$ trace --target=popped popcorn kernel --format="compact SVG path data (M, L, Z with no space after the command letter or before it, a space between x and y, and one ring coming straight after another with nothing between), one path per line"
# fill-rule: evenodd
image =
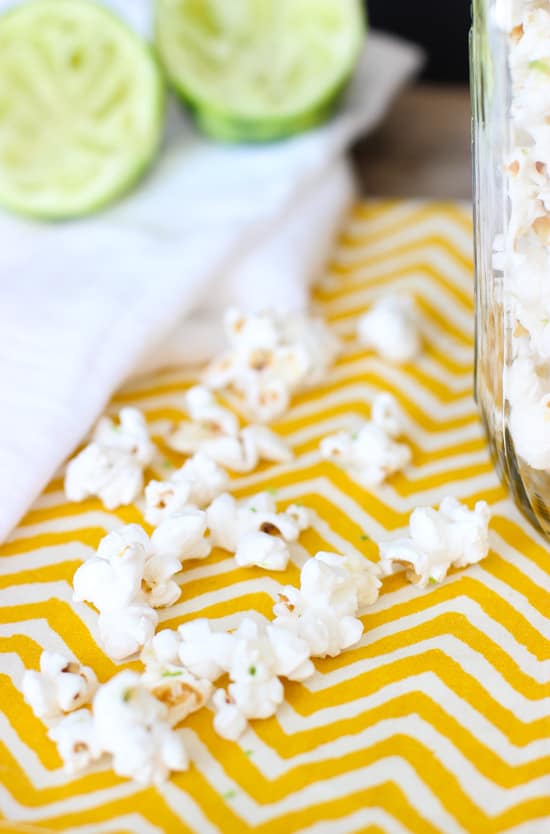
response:
M80 709L67 715L55 726L49 729L48 736L56 744L58 752L63 761L66 772L70 774L76 773L85 769L102 756L103 752L96 739L95 727L92 713L86 709Z
M431 582L441 582L451 567L462 567L479 562L488 555L489 547L489 533L490 509L486 502L478 501L474 510L470 510L455 499L448 497L443 500L438 511L428 507L420 507L414 510L409 520L409 535L396 540L381 543L379 568L384 576L405 568L408 580L423 588Z
M118 426L108 416L100 419L93 433L91 442L75 457L68 463L65 478L65 493L68 500L81 501L90 496L98 496L108 510L130 504L139 496L143 488L143 471L152 462L154 450L143 415L135 408L125 408L120 411Z
M78 709L90 701L97 687L97 677L91 668L71 660L60 654L44 651L40 658L40 671L26 670L22 679L22 691L25 699L38 718L53 718Z
M310 523L310 516L306 508L291 507L289 511L277 512L275 501L269 493L264 492L238 503L229 493L222 495L215 499L207 511L207 518L213 544L234 553L237 564L241 566L257 566L272 570L285 570L290 557L289 545L297 540L300 534Z
M357 425L354 430L342 431L321 439L320 448L322 457L335 463L350 473L359 483L368 488L381 485L388 477L402 470L411 461L411 451L408 445L395 441L402 434L402 416L394 398L388 394L380 394L374 400L372 410L372 419Z
M357 334L361 344L376 351L384 359L397 363L407 363L418 357L422 348L419 326L418 316L410 299L399 296L386 296L375 303L373 307L359 319L357 326Z
M131 778L143 784L159 784L166 780L172 771L185 771L189 763L181 732L173 730L169 724L169 708L150 693L137 673L126 670L118 674L98 690L93 703L93 714L96 737L100 749L112 755L112 767L117 774Z

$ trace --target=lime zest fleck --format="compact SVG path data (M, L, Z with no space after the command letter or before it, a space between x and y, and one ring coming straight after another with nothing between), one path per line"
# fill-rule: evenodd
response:
M366 534L361 534L360 536L360 540L362 541L366 541L370 540L370 536Z
M533 69L546 74L550 76L550 64L548 60L542 59L536 59L529 62L528 65L529 69Z
M167 671L162 672L161 677L165 678L172 677L178 677L182 675L183 674L183 670L165 670Z
M248 670L248 672L251 676L255 676L257 671L255 666L250 666Z
M238 795L237 794L235 790L232 789L227 791L222 795L222 799L229 800L234 798Z
M122 694L122 698L123 702L127 703L131 700L134 691L132 687L129 687L124 690Z
M246 749L244 752L247 757L252 757L254 754L254 750L250 749Z

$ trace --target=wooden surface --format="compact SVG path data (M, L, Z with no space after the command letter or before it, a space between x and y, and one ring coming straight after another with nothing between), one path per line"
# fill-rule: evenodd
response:
M423 197L461 199L471 199L470 112L469 90L465 86L440 86L421 84L406 90L396 101L381 127L357 146L354 152L362 193L367 196Z

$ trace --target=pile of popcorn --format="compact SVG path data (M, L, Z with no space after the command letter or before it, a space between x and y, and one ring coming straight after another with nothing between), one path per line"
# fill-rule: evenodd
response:
M279 316L270 314L247 316L232 308L226 312L224 322L228 349L208 365L204 377L205 385L214 390L229 390L235 394L248 416L261 422L270 421L283 414L288 409L292 395L296 392L321 382L338 354L341 347L331 332L322 321L301 315Z
M407 578L421 586L444 579L449 569L476 563L488 554L489 507L480 501L472 512L452 498L446 498L438 511L418 507L411 516L409 537L379 544L381 557L378 566L356 553L345 555L321 552L306 560L300 575L300 587L283 586L273 609L273 621L245 616L234 631L220 631L207 619L198 619L154 634L155 621L144 616L145 626L140 626L134 608L149 605L142 599L121 612L115 607L110 613L109 631L102 631L99 586L112 585L111 601L126 589L139 594L133 563L137 553L139 566L165 552L137 534L136 524L105 537L95 558L83 564L75 576L75 599L90 598L99 609L100 629L107 653L119 658L134 654L141 645L142 674L125 669L100 687L92 670L62 656L43 652L39 672L27 671L23 678L23 693L36 715L50 722L49 734L70 773L108 756L114 772L143 783L162 782L174 771L187 770L189 759L181 730L175 728L192 713L208 704L214 712L214 729L224 738L236 742L246 731L250 720L272 717L284 699L283 680L304 681L316 673L312 658L334 657L361 641L364 625L357 615L378 600L382 577L405 568ZM223 546L229 547L231 538L249 507L236 508L229 500L231 520ZM126 562L98 580L99 563L110 558ZM215 687L215 683L226 674L230 680L226 689ZM115 534L128 551L114 549L112 542ZM173 597L168 579L164 604ZM93 577L88 585L84 571L89 567Z
M248 473L262 460L285 462L293 455L281 439L263 425L241 427L234 413L219 404L207 386L195 386L184 399L188 418L170 434L169 443L189 457L166 481L150 480L143 494L144 472L156 455L142 415L134 409L123 409L118 423L102 418L89 445L67 465L66 492L74 501L97 494L109 509L138 499L146 521L154 528L150 534L138 524L123 525L103 538L94 556L86 560L74 574L74 601L91 603L98 612L98 633L105 652L117 662L140 657L143 672L123 670L101 686L92 670L63 655L43 652L39 671L25 671L22 684L24 696L36 715L44 720L69 773L99 762L109 763L116 773L144 783L159 783L190 764L180 723L205 705L213 711L213 728L225 739L237 741L252 721L273 716L284 699L284 680L303 682L315 674L314 658L333 657L360 642L364 630L359 614L378 600L382 578L400 569L419 588L444 579L449 569L479 562L488 552L489 507L480 501L472 512L452 498L445 498L438 511L421 507L412 512L408 537L381 543L378 566L353 550L344 554L321 552L305 560L296 546L301 533L314 523L312 510L294 503L281 510L268 491L239 501L227 491L230 481L224 467ZM305 319L283 322L268 316L244 317L230 310L226 322L231 349L207 369L204 382L240 396L255 420L286 409L290 396L307 382L322 379L337 350L323 323ZM179 577L185 562L206 558L214 547L228 551L239 566L283 572L291 559L302 563L299 586L280 586L272 620L245 615L235 629L223 630L205 618L157 632L158 609L174 605L180 597ZM374 487L410 462L410 447L396 441L403 434L403 417L393 396L381 394L373 402L371 420L321 441L321 455L340 464L363 485ZM383 353L385 332L394 346L384 353L394 361L407 361L419 351L420 341L414 334L412 306L391 301L371 309L372 343Z
M548 275L550 263L550 129L547 104L550 93L550 3L539 0L496 0L491 12L495 23L507 37L507 59L511 82L510 106L506 121L502 164L507 211L495 214L501 225L494 241L493 267L495 284L503 287L503 304L510 344L504 379L504 392L508 405L510 430L516 452L532 469L550 470L550 294L548 290Z

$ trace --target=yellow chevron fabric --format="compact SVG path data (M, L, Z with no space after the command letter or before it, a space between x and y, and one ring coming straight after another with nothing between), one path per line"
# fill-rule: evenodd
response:
M292 444L297 456L291 464L268 466L232 482L239 497L270 487L282 505L298 500L316 511L315 525L300 540L306 551L339 550L343 543L376 560L376 542L404 525L415 505L436 504L448 493L472 504L483 497L494 506L492 552L482 564L453 574L443 585L420 592L398 576L386 580L380 601L364 616L365 634L359 646L334 659L317 661L318 674L307 683L286 685L287 700L274 719L256 722L240 745L216 737L208 709L192 715L186 726L193 766L160 788L141 788L103 768L68 779L44 727L21 698L20 687L24 667L37 668L42 647L70 652L107 680L116 668L97 645L96 615L89 607L71 601L71 581L75 568L120 521L143 521L137 507L108 513L97 500L67 504L60 479L54 480L0 552L0 742L0 831L78 834L340 834L549 834L550 822L550 554L548 544L523 519L493 474L471 393L473 349L471 231L469 211L460 205L393 201L358 204L352 212L313 302L344 343L345 351L322 387L300 397L275 427ZM358 415L366 417L375 392L394 392L404 408L414 463L376 491L367 492L336 467L319 459L318 440ZM299 582L295 564L282 575L238 568L226 552L216 551L204 562L189 564L182 575L182 600L161 614L162 625L172 626L202 614L234 627L242 611L256 610L269 617L279 584ZM394 367L358 347L353 335L357 317L388 289L413 294L425 319L426 353L414 366ZM168 420L182 418L182 393L194 381L189 373L170 371L132 384L114 397L112 412L127 403L143 409L159 443ZM165 457L178 466L181 459L164 447Z

